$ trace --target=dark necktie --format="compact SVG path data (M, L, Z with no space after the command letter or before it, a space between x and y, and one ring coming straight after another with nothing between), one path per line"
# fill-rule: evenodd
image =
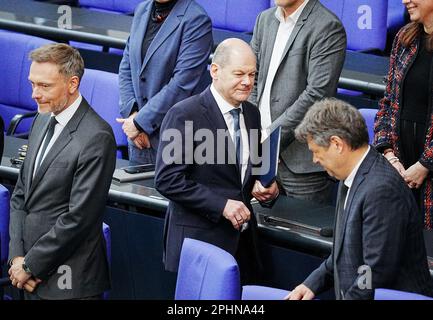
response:
M234 127L234 132L236 156L237 163L241 172L241 144L241 140L240 121L239 123L240 117L240 112L241 112L240 108L235 108L230 111L231 116L232 114Z
M51 139L52 139L54 133L55 125L58 123L55 117L53 116L52 116L49 123L47 132L46 137L43 144L36 166L36 169L38 169L41 164L43 157L49 144Z
M336 262L337 248L336 246L340 239L341 239L342 233L344 226L342 225L344 221L344 206L347 194L349 189L344 183L344 181L340 181L340 187L339 194L336 209L336 217L334 237L333 255L334 275L334 281L335 295L337 300L340 300L344 298L341 291L340 287L339 276Z

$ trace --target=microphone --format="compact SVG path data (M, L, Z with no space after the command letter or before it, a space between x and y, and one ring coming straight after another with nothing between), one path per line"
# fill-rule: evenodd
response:
M322 229L321 227L319 234L324 237L333 237L333 229L330 227L323 227Z

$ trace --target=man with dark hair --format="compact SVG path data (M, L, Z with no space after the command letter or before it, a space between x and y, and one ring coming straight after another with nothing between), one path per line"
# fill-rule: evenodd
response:
M387 288L429 295L433 295L433 285L429 272L422 230L423 224L422 218L411 192L399 174L385 158L368 145L369 138L365 123L359 111L342 101L331 99L326 99L313 105L295 131L297 139L307 143L313 154L313 161L322 166L332 176L340 180L335 223L334 242L331 254L302 284L298 286L288 295L288 299L311 299L334 285L336 299L373 299L375 288Z
M268 9L260 14L257 19L251 44L258 60L255 86L249 100L260 108L262 129L271 131L280 126L282 129L280 151L280 160L278 168L278 179L286 195L296 198L328 204L332 203L332 191L335 184L320 166L313 163L307 145L296 140L294 136L294 130L314 102L335 95L338 81L344 62L346 46L346 36L344 28L338 18L317 0L275 0L276 7Z
M30 57L32 61L28 78L32 86L32 97L37 103L39 112L34 121L29 137L27 156L22 166L11 200L9 259L9 274L14 286L25 289L25 298L30 300L47 299L99 299L102 293L110 287L109 272L105 246L102 230L102 221L107 197L116 160L116 146L112 129L89 105L79 92L79 84L84 71L84 63L78 51L65 44L49 44L31 52Z

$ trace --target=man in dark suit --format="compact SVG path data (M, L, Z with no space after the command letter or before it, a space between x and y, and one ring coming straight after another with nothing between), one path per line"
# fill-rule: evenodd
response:
M50 44L34 50L30 56L32 63L30 68L29 79L32 85L32 97L38 104L38 114L33 124L29 137L29 148L11 199L9 262L11 266L9 272L13 285L26 290L25 299L89 299L98 298L110 285L106 248L102 232L102 220L108 192L115 165L116 148L114 136L111 127L101 118L94 111L79 93L79 84L84 71L84 63L78 51L65 44Z
M256 67L255 57L249 45L238 39L229 39L222 42L216 50L210 71L213 81L211 86L200 94L187 99L175 105L167 114L162 124L160 147L158 151L155 182L157 190L170 200L167 212L164 236L165 244L164 261L166 270L177 272L181 248L184 238L193 238L217 245L235 256L239 264L243 283L254 281L260 272L260 261L257 250L256 237L257 224L250 202L254 186L254 196L260 201L271 201L277 197L278 189L275 182L267 190L258 182L253 174L251 155L257 154L258 145L250 135L254 130L257 135L260 131L260 114L256 107L246 101L252 89ZM174 158L170 159L172 147L181 147L179 152L174 151ZM221 132L226 134L221 140Z
M295 131L296 137L302 141L306 141L313 154L313 161L323 166L330 175L340 180L335 222L334 243L330 257L301 284L288 295L288 299L311 299L334 284L336 299L373 299L375 288L386 288L429 295L433 295L433 286L428 267L422 229L423 225L422 216L409 188L399 174L385 158L368 145L368 132L363 118L359 111L344 102L333 99L327 99L313 105Z
M204 10L193 0L145 0L137 7L132 24L130 36L127 43L119 69L120 101L120 112L123 118L117 120L123 124L123 129L128 138L129 148L129 160L131 165L136 165L148 163L155 163L161 123L168 110L176 103L198 92L196 88L200 82L201 77L206 71L209 55L212 49L212 27L210 19Z

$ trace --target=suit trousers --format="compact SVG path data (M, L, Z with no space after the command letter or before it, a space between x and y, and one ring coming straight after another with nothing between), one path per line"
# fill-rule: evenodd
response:
M240 271L240 277L241 285L254 284L259 284L263 277L263 266L260 258L258 254L257 244L254 243L253 235L250 227L241 233L239 241L238 248L235 254L235 258L238 264Z
M277 180L280 185L287 196L303 200L310 200L321 204L332 205L333 201L333 193L336 183L329 176L326 172L305 173L299 174L295 173L289 169L283 161L280 161L278 168L278 175Z

